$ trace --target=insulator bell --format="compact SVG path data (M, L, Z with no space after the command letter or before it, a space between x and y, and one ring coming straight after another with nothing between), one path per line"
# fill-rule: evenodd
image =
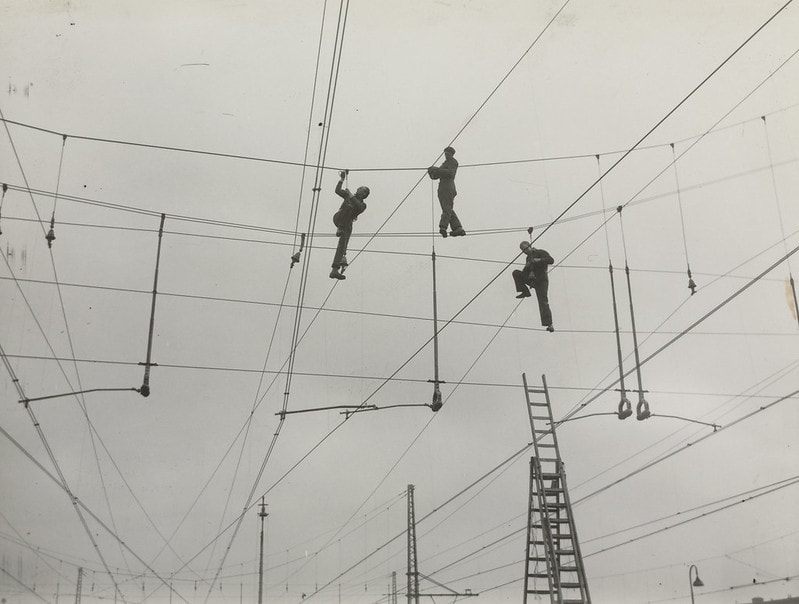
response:
M697 287L693 279L689 277L688 287L691 291L691 295L695 295Z
M637 420L641 421L649 418L651 415L648 402L642 397L638 403L636 407L636 416Z
M443 407L442 396L440 390L436 387L434 391L432 401L431 408L434 413L438 411Z
M625 397L623 397L620 402L618 406L618 410L617 415L618 419L623 420L632 415L631 401Z
M46 235L46 239L48 244L49 249L50 248L52 247L52 243L56 238L53 227L52 229L51 227Z

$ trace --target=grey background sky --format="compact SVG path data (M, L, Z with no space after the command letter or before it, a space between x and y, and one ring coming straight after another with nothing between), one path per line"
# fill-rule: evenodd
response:
M697 564L704 582L696 601L717 604L788 596L799 572L797 501L797 326L788 281L792 263L784 262L673 343L666 345L799 244L797 5L790 3L595 186L596 181L775 13L785 2L352 1L349 5L312 246L290 270L298 234L312 222L314 165L319 150L339 3L317 1L21 2L0 1L1 100L0 181L9 185L0 208L0 341L8 363L0 373L0 536L2 596L9 602L73 600L78 567L84 567L83 599L113 601L117 581L117 601L253 601L257 594L258 518L253 507L233 535L242 508L267 495L266 600L330 602L382 602L393 571L405 586L405 489L414 483L420 571L457 590L473 589L484 603L521 600L529 451L459 494L530 442L521 378L547 376L556 417L604 414L564 423L558 434L595 603L688 602L688 565ZM555 259L550 290L556 333L541 330L535 300L516 301L509 267L529 225ZM625 273L629 262L640 353L643 383L654 418L616 420L618 372L608 262L614 263L625 371L635 368ZM349 186L369 185L368 209L355 224L346 281L336 284L327 277L333 252L336 171L350 168ZM424 171L450 142L460 163L456 206L469 236L444 240L437 236L438 204ZM336 410L290 415L281 426L276 412L342 405L428 404L433 366L431 249L436 246L440 367L445 406L436 415L422 405L343 416ZM20 400L11 372L28 398L99 388L134 388L142 384L160 213L165 214L149 399L132 392L99 392L30 403L42 437ZM54 474L45 443L84 510L89 536L70 499L27 455ZM285 372L304 269L307 274L289 397ZM49 250L44 236L54 213L56 241ZM689 296L686 260L700 289ZM612 208L626 203L622 225Z

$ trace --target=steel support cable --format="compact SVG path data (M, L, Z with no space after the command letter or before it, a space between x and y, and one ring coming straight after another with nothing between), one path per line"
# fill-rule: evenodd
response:
M688 283L688 287L691 291L691 295L694 295L697 287L692 277L689 258L686 232L681 193L677 166L677 162L674 143L671 143L672 157L672 164L674 168L674 174L676 187L681 229L687 268Z
M480 112L537 43L554 21L568 4L570 0L566 0L561 7L550 20L524 52L483 101L455 135L451 141L453 144ZM382 229L391 219L424 179L426 175L425 171L378 228L376 232L372 234L364 245L364 248L369 245ZM364 250L362 249L355 256L356 259Z
M599 554L621 547L684 525L694 521L703 519L709 516L729 509L792 486L799 484L799 478L794 478L789 482L772 488L766 491L748 497L742 500L738 500L711 511L706 512L665 527L661 528L617 544L603 548L585 555L584 558L590 557Z
M367 520L352 528L347 532L342 534L343 530L365 505L366 501L351 515L349 519L342 524L324 544L311 554L306 554L304 557L293 560L293 562L299 562L304 561L305 563L301 565L285 578L286 581L294 576L304 568L311 560L315 560L320 554L328 549L334 542L340 543L341 539L351 535L368 524ZM406 492L403 492L392 498L389 506L380 512L386 511L401 501L405 503Z
M135 142L117 139L101 138L84 135L69 134L19 121L0 117L0 121L23 128L57 136L79 140L153 149L224 158L285 165L307 168L316 166L305 162L274 159L238 154ZM595 156L596 152L499 161L490 161L460 164L460 168L485 167L504 165L585 159ZM392 172L425 170L426 166L385 166L383 167L364 167L352 168L352 172ZM736 128L749 122L761 118L751 118L724 127L718 131ZM638 150L650 150L665 147L665 143L638 146ZM793 104L765 114L769 116L784 112L794 108L799 104ZM611 155L625 152L623 149L603 151L600 155ZM674 141L678 143L687 142L694 137L690 136ZM332 166L322 166L326 170L340 170L343 168ZM160 211L150 211L154 215L160 215Z
M184 598L165 580L153 569L126 543L107 525L79 499L72 494L67 485L63 483L44 466L0 425L0 433L4 436L38 468L70 497L75 508L82 510L90 517L132 555L173 593L187 604L189 602ZM112 575L112 582L116 585L114 577Z
M791 400L799 394L799 388L790 393L780 397L770 403L759 408L701 437L682 448L662 456L644 465L622 477L595 491L575 501L574 505L581 503L650 468L705 440L744 421L761 412L765 411L778 404L787 400Z
M166 214L174 222L185 222L281 235L294 238L303 234L292 230L272 228L242 223L225 222L173 214ZM140 211L116 204L60 193L59 200L89 205L125 212L158 217L161 213L154 211ZM168 234L182 236L265 244L291 246L293 244L269 240L258 240L250 238L194 233L182 231L164 231ZM770 166L764 166L682 188L685 191L698 189L769 170ZM417 232L353 233L352 238L378 237L383 238L429 238L430 232ZM156 232L155 229L69 222L60 220L60 225L137 232ZM518 226L470 230L470 236L497 235L515 233L527 227ZM7 183L7 188L13 191L33 194L44 197L54 197L54 192L45 190L29 188ZM671 197L671 193L666 192L624 203L625 207L647 203ZM559 223L572 222L597 215L600 211L591 211L562 218ZM798 158L775 163L773 167L781 167L797 163ZM639 192L644 190L671 166L670 162L666 167L645 185ZM8 216L8 220L28 222L38 220L16 216ZM335 237L334 233L317 233L315 237L330 238ZM547 223L532 226L537 229L544 227ZM372 253L401 253L399 252L376 251ZM707 130L704 136L717 130ZM677 159L683 156L690 148L688 148ZM417 253L410 255L421 255Z
M69 498L82 526L112 582L118 591L118 584L91 530L81 509L77 504L78 499L71 490L40 423L30 405L24 404L25 409L52 465L58 475L59 483ZM6 356L2 345L0 345L0 356L21 399L27 398L20 382L10 362Z
M625 265L625 272L627 285L630 314L631 327L633 342L633 350L635 362L635 370L638 388L638 402L636 406L636 418L639 420L645 420L651 415L648 403L645 399L641 373L638 341L635 320L633 299L630 274L627 251L626 241L622 215L622 206L617 207L624 253ZM620 379L624 375L620 373Z
M797 49L783 61L779 65L775 70L770 73L762 80L758 84L723 115L703 134L678 155L674 160L682 158L689 151L720 123L746 100L758 90L790 61L799 53L799 49ZM669 165L667 165L658 174L635 193L631 199L624 203L622 207L626 207L632 204L634 199L653 183L656 179L668 169ZM568 419L592 402L596 400L598 396L590 398L588 401L582 401L575 406L571 411L566 414L565 419ZM608 386L600 395L618 383L618 381Z
M763 486L750 489L684 510L658 518L644 522L589 539L580 541L584 544L617 536L627 532L646 527L666 520L698 511L702 509L721 504L730 500L738 500L742 497L758 493L767 489L771 489L780 485L784 487L796 483L799 479L799 475L795 475Z
M615 337L617 349L617 357L619 374L620 394L620 400L617 410L617 417L622 420L632 415L631 403L627 397L624 380L623 363L617 302L615 284L608 232L607 226L608 220L604 220L603 223L608 259L608 267L611 287L612 303ZM602 205L602 211L604 216L605 209L604 184L600 180L600 197ZM601 166L599 154L596 157L598 172L601 175Z
M12 574L2 566L0 566L0 572L2 572L11 579L14 583L19 585L26 591L32 594L38 599L44 602L50 602L44 598L32 587L23 582L23 581Z
M78 386L77 391L83 391L84 388L81 382L78 366L74 359L76 357L71 333L66 314L66 310L60 285L54 257L52 253L51 243L55 236L51 237L52 229L51 225L51 232L46 234L46 238L50 255L50 260L53 272L53 278L55 282L68 343L75 371ZM85 401L82 396L75 397L87 423L94 456L101 484L109 514L114 525L114 516L108 496L107 489L103 475L96 446L95 437L96 430L93 425L89 417L88 410L85 405ZM19 170L25 184L29 187L28 179L18 152L13 138L6 124L4 123L8 138ZM41 221L41 217L32 194L29 196L37 218ZM63 368L59 363L67 383L72 386ZM61 152L61 160L63 160L63 153L66 139L64 139ZM60 184L61 161L59 164L59 175L58 179ZM34 314L32 309L26 299L26 303L31 313ZM51 351L55 354L46 337L45 338ZM3 253L3 258L10 270L7 260ZM37 318L36 324L41 330L41 326ZM0 118L4 118L1 108L0 110ZM85 523L83 516L79 514L80 519ZM32 412L27 404L26 406L31 414ZM98 554L102 558L102 553L98 550ZM43 232L45 227L40 222ZM54 202L54 213L55 211L55 200ZM110 574L110 569L106 569ZM13 270L11 273L14 276ZM21 293L22 291L18 284ZM104 567L105 562L103 558Z
M519 65L531 51L570 2L570 0L564 2L527 48L478 107L451 140L450 144L453 144L464 131L471 123L499 89L511 75Z
M648 356L640 360L640 365L643 365L658 355L670 346L690 332L696 327L751 287L764 276L769 273L799 250L799 246L797 246L786 255L782 256L736 291L676 335ZM595 395L591 397L585 402L580 404L579 408L573 410L556 423L561 423L569 419L618 383L618 381L614 381ZM629 370L623 375L628 376L635 370Z
M435 414L423 426L379 482L351 516L343 524L336 533L336 536L349 523L366 503L384 483L404 458L433 421L435 417ZM484 347L449 394L444 402L445 403L453 396L465 378L470 372L499 334L504 326L504 322ZM505 320L507 322L521 303L521 299Z
M320 68L324 29L327 7L327 0L324 0L321 13L321 19L316 59L309 111L306 129L306 138L303 156L303 164L300 179L299 193L297 203L297 211L295 219L295 225L294 246L296 246L297 231L301 213L304 187L307 165L309 151L315 101ZM302 252L305 236L303 233L298 254ZM292 267L295 261L295 256L292 255Z
M799 483L799 476L794 476L773 483L722 498L685 510L671 514L630 527L587 540L589 542L605 539L619 534L693 512L723 503L732 499L736 500L732 505L750 500L783 488ZM684 522L662 528L647 535L641 536L628 542L616 545L607 549L611 549L680 526ZM526 525L510 532L492 542L489 546L498 543L519 533L526 529ZM731 506L727 505L723 508L713 510L690 519L685 522L696 520ZM466 555L463 559L477 554L488 546L484 546ZM433 575L450 567L453 563L436 570ZM740 501L741 496L750 495L746 500ZM591 555L601 552L595 552Z
M50 223L50 228L45 237L47 242L48 248L51 248L53 242L56 238L54 232L55 220L55 216L58 199L58 195L60 186L63 162L67 137L63 136L60 156L59 160L58 169L53 207Z
M93 432L122 481L141 510L159 536L164 539L163 535L135 493L122 472L104 441L89 417L85 402L81 399L77 399L91 432ZM74 357L62 359L57 356L38 318L34 312L27 297L16 279L5 255L0 248L0 254L3 258L16 284L20 294L27 307L51 354L51 357L41 357L41 359L55 361L68 385L72 387L70 379L62 365L62 361L80 362ZM93 447L95 458L99 462L99 457L96 451L96 444L92 438ZM52 397L36 397L27 400L41 400ZM172 548L173 552L179 560L181 556ZM106 493L105 486L101 473L101 477L104 493ZM88 392L92 390L85 390L74 394ZM6 355L6 357L13 357L18 355ZM116 525L112 522L113 527L116 532ZM106 503L109 507L110 503L106 498ZM129 363L134 366L139 363ZM111 517L113 522L113 513Z
M789 0L761 25L725 59L715 68L663 117L652 127L629 149L617 160L598 178L557 216L532 242L536 241L555 224L592 190L601 180L617 166L653 132L674 113L700 88L728 62L752 39L786 8L794 0ZM507 267L511 266L521 254L521 252L493 278L452 317L450 321L458 316L482 293L502 275ZM415 352L389 379L395 375L419 353L421 349ZM372 393L363 403L364 404L386 384L388 380ZM642 416L646 414L647 410L640 401ZM412 192L421 181L421 177L410 191ZM449 325L448 320L438 333ZM431 338L422 347L426 346L430 342Z
M299 335L303 302L310 264L314 227L318 210L324 161L326 157L333 112L349 4L349 0L340 0L339 13L333 55L323 122L324 126L322 140L319 151L314 190L309 218L310 224L308 231L309 239L307 251L303 259L298 298L286 379L286 385L282 410L286 410L288 403L296 349L299 344ZM243 521L246 511L250 508L255 492L280 435L286 414L282 414L256 477L253 482L250 492L221 559L219 568L209 587L205 600L207 602Z
M463 489L429 512L418 520L416 524L420 524L458 498L473 487L508 463L512 461L529 449L533 444L526 445L496 466L482 475ZM339 574L321 587L317 587L315 591L306 597L303 601L308 600L328 587L336 581L398 539L406 535L407 529L397 534Z
M780 227L786 251L787 251L787 243L785 240L785 231L775 174L771 148L768 132L768 128L765 116L762 116L763 125L764 129L769 162L771 179ZM799 323L799 301L797 297L795 282L792 272L791 263L789 259L788 263L789 283L793 297L795 317Z
M743 48L774 19L794 1L789 0L773 14L750 35L729 55L704 78L653 126L631 147L626 151L598 178L561 212L533 241L534 244L540 238L591 191L597 184L623 161L647 138L681 107L687 101L708 81L730 61L736 56L739 51Z
M596 400L620 382L617 380L607 386L600 388L598 385L588 390L597 394L589 398L583 399L564 415L563 421L569 420L580 411ZM708 285L708 287L723 278L727 277L731 273L744 265L761 256L773 248L777 246L782 242L778 241L735 266L726 273L718 276ZM669 314L644 340L645 343L652 335L658 333L667 333L656 331L676 314L689 299L687 298L678 305L676 309ZM601 381L608 378L614 371L610 370ZM713 332L708 335L721 335L723 334ZM623 375L628 377L629 372ZM698 334L703 332L693 332Z

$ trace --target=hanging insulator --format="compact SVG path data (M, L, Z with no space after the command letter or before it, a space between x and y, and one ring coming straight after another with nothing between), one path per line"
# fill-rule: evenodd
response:
M435 412L439 411L443 407L442 397L441 393L437 385L434 390L431 407L432 411Z
M51 227L46 235L47 245L48 243L48 248L52 248L52 243L56 238L54 233L54 229Z
M641 421L646 419L650 417L651 415L648 402L641 396L641 397L636 407L636 416L637 420Z
M617 415L618 419L623 420L632 415L631 403L627 397L623 397L619 403L618 408Z
M299 250L291 256L291 263L290 268L293 268L294 265L299 262L301 253L303 251L305 240L306 234L302 232Z
M2 185L2 198L4 198L7 191L8 185L4 182ZM0 212L2 208L2 199L0 199ZM0 227L0 235L2 235L2 230Z
M693 282L691 271L689 266L687 270L687 275L689 279L688 282L688 287L691 291L691 295L695 295L697 287L694 281Z

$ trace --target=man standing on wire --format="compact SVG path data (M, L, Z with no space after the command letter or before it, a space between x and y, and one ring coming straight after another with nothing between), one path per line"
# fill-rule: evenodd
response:
M534 248L528 241L522 241L519 246L526 256L526 262L523 270L514 270L512 274L518 295L515 297L520 298L531 297L529 287L534 288L538 301L541 323L549 332L553 332L552 316L548 300L548 283L547 266L555 262L549 253L544 250Z
M362 186L357 189L353 196L348 189L341 187L349 171L342 171L335 189L336 194L344 199L339 209L333 216L333 221L337 229L338 245L334 256L330 278L342 280L346 278L342 271L348 264L346 257L347 246L352 232L352 224L367 207L364 201L369 195L370 191L368 187Z
M448 236L447 227L451 227L451 236L462 236L466 234L457 215L454 210L454 199L457 194L454 180L458 167L458 162L454 159L455 150L449 146L444 149L445 159L441 166L437 167L433 166L429 167L427 171L431 179L439 180L438 191L438 197L442 211L438 230L444 239Z

